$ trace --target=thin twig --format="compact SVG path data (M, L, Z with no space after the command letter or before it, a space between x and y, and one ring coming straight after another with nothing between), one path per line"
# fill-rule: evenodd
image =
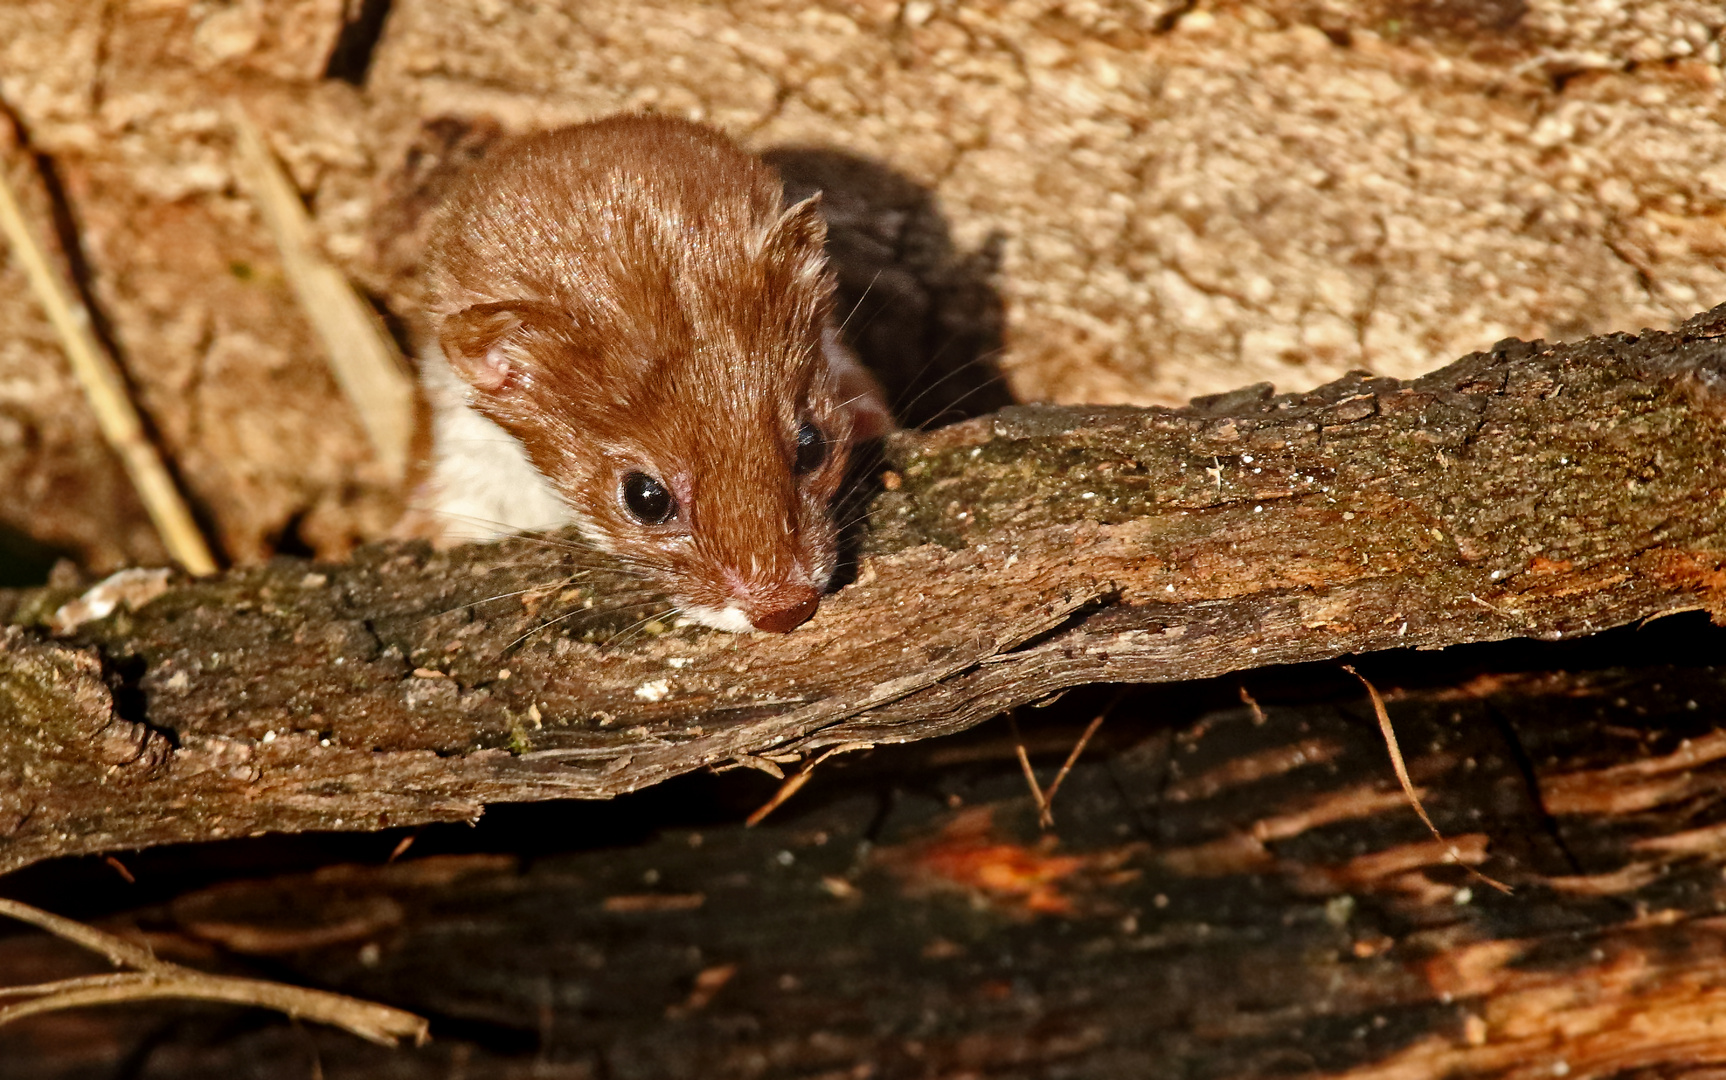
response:
M32 290L54 328L73 373L86 395L104 437L116 452L171 557L195 575L214 573L217 565L204 538L155 445L146 436L142 421L118 366L92 334L90 313L66 284L23 214L20 201L4 170L0 168L0 228L23 270Z
M1055 778L1045 793L1043 811L1048 820L1047 828L1053 826L1052 802L1061 785L1085 748L1107 717L1126 695L1129 687L1120 687L1098 714L1092 719L1060 768Z
M1262 727L1267 721L1266 714L1256 699L1247 689L1243 682L1238 689L1240 700L1250 708L1252 714L1254 727Z
M1046 829L1052 827L1053 823L1045 794L1036 778L1020 731L1016 719L1016 711L1010 711L1006 715L1015 745L1016 756L1038 811L1039 826Z
M769 800L745 819L745 826L750 827L757 825L804 786L812 776L814 769L830 757L843 752L872 749L873 743L845 743L828 749L797 773L786 779Z
M67 990L87 987L123 984L137 978L138 972L118 972L108 974L78 977L21 986L0 987L0 999L41 997Z
M150 950L118 936L14 900L0 898L0 914L37 927L55 936L107 957L116 967L129 967L144 971L156 970L164 967L167 963L156 958Z
M164 999L213 1001L271 1009L295 1017L340 1027L377 1044L394 1047L402 1038L412 1038L420 1045L427 1038L428 1022L414 1014L332 993L254 979L208 975L181 969L173 971L129 973L105 983L71 987L0 1009L0 1026L31 1015L84 1006Z
M427 1041L428 1021L412 1013L338 994L256 979L203 973L158 958L146 948L94 928L12 900L0 899L0 913L36 926L56 936L107 957L114 964L139 970L62 980L26 986L0 988L0 998L28 998L0 1009L0 1026L31 1015L83 1006L160 999L216 1001L271 1009L296 1017L336 1026L381 1045L394 1046L403 1038L412 1038L417 1045Z
M1351 666L1344 664L1341 668L1361 681L1368 693L1391 759L1394 771L1411 805L1436 840L1445 845L1453 858L1470 874L1482 882L1507 895L1513 894L1511 888L1462 861L1461 853L1444 838L1423 807L1409 775L1384 702L1373 684Z
M391 339L374 310L360 298L347 278L318 250L311 223L298 192L268 148L259 130L237 105L230 112L241 175L281 256L284 273L299 300L301 309L322 341L332 373L358 416L376 457L391 478L399 479L405 474L413 425L413 390Z

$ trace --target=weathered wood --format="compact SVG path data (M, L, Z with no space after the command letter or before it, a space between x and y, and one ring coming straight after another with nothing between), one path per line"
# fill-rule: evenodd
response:
M123 916L165 958L336 989L432 1016L433 1044L388 1055L343 1035L215 1009L144 1007L36 1019L0 1035L9 1080L76 1077L275 1078L325 1077L781 1080L797 1077L931 1078L1345 1077L1354 1080L1708 1075L1726 1063L1720 913L1723 908L1726 670L1711 664L1726 636L1692 615L1593 643L1376 658L1362 667L1384 692L1412 772L1449 844L1433 843L1394 783L1368 702L1345 675L1311 668L1246 676L1261 709L1240 704L1235 679L1136 692L1115 708L1054 804L1055 832L1041 834L1005 727L838 760L759 829L718 808L715 787L747 805L773 785L688 779L610 805L520 808L479 830L425 831L402 863L382 865L397 837L344 841L349 862L305 874L232 881ZM1045 785L1102 694L1018 719ZM38 936L0 937L0 984L74 974L78 962ZM177 863L145 853L126 860L157 896ZM101 868L81 903L112 911L127 892ZM1506 897L1470 878L1456 856L1515 887ZM47 866L31 872L40 890L56 880Z
M1258 387L1175 410L1019 408L890 443L855 582L827 600L815 620L789 636L734 636L641 620L659 609L590 553L523 540L447 553L381 546L339 566L289 561L175 586L145 605L51 636L38 627L5 629L0 650L0 872L56 855L273 831L353 829L476 817L487 802L617 795L695 769L740 761L770 768L823 746L906 741L959 730L1008 708L1084 682L1157 682L1401 646L1425 648L1518 636L1558 639L1695 607L1726 614L1726 307L1668 333L1617 335L1554 347L1509 342L1410 383L1360 377L1280 398ZM13 620L40 624L68 594L13 596Z

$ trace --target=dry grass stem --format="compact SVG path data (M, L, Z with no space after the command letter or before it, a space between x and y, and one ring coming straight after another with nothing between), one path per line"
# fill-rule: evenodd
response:
M27 999L0 1009L0 1026L31 1015L75 1007L161 999L216 1001L271 1009L298 1018L336 1026L375 1043L392 1047L405 1037L423 1045L428 1036L428 1022L412 1013L338 994L243 977L212 975L161 960L144 947L94 928L12 900L0 899L0 913L36 926L56 936L104 956L115 964L137 970L0 989L0 999Z
M155 445L149 440L120 368L92 334L90 314L53 265L44 246L26 221L18 196L4 173L0 169L0 229L24 271L31 288L55 330L67 359L91 406L104 437L115 450L170 555L190 572L200 575L212 573L217 568L212 553Z
M1111 698L1108 703L1089 723L1067 756L1049 787L1043 790L1036 778L1014 716L1009 712L1008 719L1015 741L1016 755L1038 810L1039 827L1046 830L1053 828L1052 803L1057 792L1087 745L1110 712L1116 707L1128 690L1122 686Z
M1014 739L1016 756L1037 809L1040 827L1047 829L1053 824L1046 797L1037 779L1016 720L1016 714L1010 710L1006 716Z
M1043 813L1048 819L1048 825L1052 826L1052 802L1060 787L1080 756L1103 722L1126 695L1128 688L1122 687L1116 691L1109 701L1089 723L1063 763L1044 795Z
M375 455L393 479L405 476L413 427L413 389L392 341L374 310L357 293L343 273L321 254L299 193L271 153L256 126L237 106L231 111L239 174L257 207L281 257L284 272L299 301L300 308L322 341L331 371L360 420Z
M1256 699L1247 689L1243 683L1238 689L1240 700L1251 709L1254 727L1262 727L1267 721L1266 714Z
M1386 708L1381 696L1374 686L1351 665L1342 665L1342 669L1355 677L1366 687L1398 780L1412 807L1435 839L1444 844L1449 844L1424 809L1409 775ZM1461 855L1453 846L1449 846L1449 852L1470 875L1506 895L1513 893L1511 888L1462 861Z

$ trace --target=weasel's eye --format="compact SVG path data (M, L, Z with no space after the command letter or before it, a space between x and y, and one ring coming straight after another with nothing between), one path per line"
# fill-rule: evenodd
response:
M827 454L826 438L821 431L810 422L804 421L799 427L794 469L799 475L808 473L818 468L826 460Z
M677 503L667 488L658 479L641 472L631 472L624 477L621 486L622 500L629 513L642 524L655 525L666 523L676 513Z

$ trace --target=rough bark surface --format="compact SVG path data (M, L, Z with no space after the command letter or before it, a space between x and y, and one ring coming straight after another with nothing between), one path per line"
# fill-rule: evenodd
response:
M373 547L342 566L288 560L172 588L99 619L79 620L108 594L12 594L15 623L53 622L63 633L13 626L0 653L0 871L57 855L274 831L361 829L476 817L487 802L616 795L692 770L740 762L770 769L822 747L906 741L950 732L1080 683L1167 681L1372 650L1525 637L1557 640L1691 608L1726 616L1726 307L1694 318L1680 332L1608 337L1552 348L1512 341L1412 382L1352 377L1300 396L1250 389L1178 410L1017 408L928 434L897 435L863 535L857 580L826 601L816 619L788 636L723 635L652 619L661 609L588 552L526 540L436 554L422 548Z
M887 367L997 359L1018 400L1166 404L1263 380L1307 388L1359 367L1407 379L1504 336L1562 338L1676 323L1726 298L1725 9L1715 0L1253 0L1246 2L980 0L964 3L584 0L580 3L15 0L0 6L0 110L17 117L28 147L0 149L7 174L24 180L34 154L57 183L32 209L82 257L79 280L223 553L242 564L282 551L333 558L386 531L400 506L334 385L236 165L226 106L245 108L303 191L330 252L407 317L390 274L418 258L388 200L449 124L531 129L642 107L705 119L778 156L793 183L820 182L847 217L835 255L863 354ZM0 523L103 569L160 556L144 517L109 459L16 267L0 261ZM911 390L947 406L933 379Z
M1244 677L1260 708L1240 705L1236 679L1137 693L1117 705L1054 802L1055 832L1041 834L1005 729L836 760L759 829L712 810L713 790L741 778L689 779L615 803L520 810L478 830L426 830L403 862L383 866L399 836L348 841L344 863L280 877L280 865L129 912L115 922L173 960L338 989L431 1016L432 1044L388 1053L344 1035L225 1009L147 1006L39 1018L0 1033L8 1080L424 1079L618 1080L977 1077L981 1080L1303 1077L1384 1080L1715 1077L1726 1061L1722 946L1726 674L1716 663L1725 634L1692 615L1593 642L1368 660L1362 667L1384 691L1416 784L1449 843L1433 842L1396 788L1370 708L1351 679L1312 668ZM37 935L0 936L0 984L77 975L89 962ZM131 891L99 863L84 872L81 904L109 910L140 892L158 895L174 861L146 853L126 858L140 881ZM1030 709L1018 721L1045 785L1079 730ZM1509 897L1481 885L1460 862L1511 883ZM1105 695L1091 694L1066 712L1081 722Z

